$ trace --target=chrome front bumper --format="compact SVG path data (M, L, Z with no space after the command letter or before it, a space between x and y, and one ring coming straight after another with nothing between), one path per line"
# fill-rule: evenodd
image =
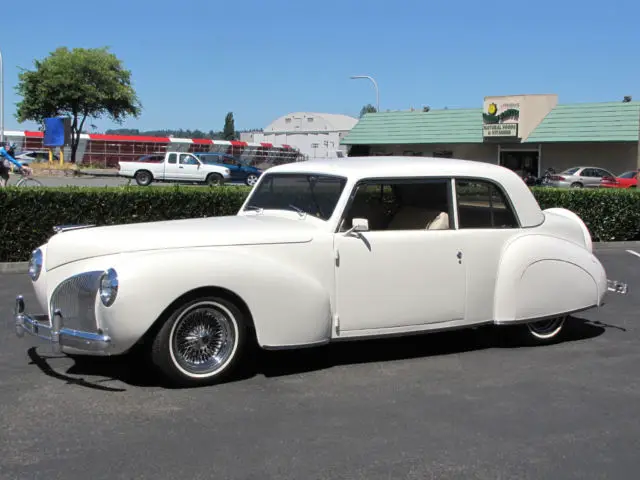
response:
M51 343L53 352L60 353L63 347L68 347L75 350L96 353L108 351L111 345L111 338L101 332L94 333L65 328L62 312L58 310L54 311L53 320L46 315L30 315L25 312L25 303L22 296L17 296L14 313L15 330L17 337L22 338L25 332Z
M628 285L625 283L619 281L613 280L608 279L607 282L608 291L617 293L622 294L627 294L628 289Z

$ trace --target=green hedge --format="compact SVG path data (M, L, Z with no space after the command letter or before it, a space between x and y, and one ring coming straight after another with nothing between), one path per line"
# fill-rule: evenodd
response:
M52 234L52 226L64 224L90 224L105 225L235 214L249 191L249 187L228 186L207 188L182 186L130 187L104 187L12 188L0 189L0 262L27 260L33 248L45 242ZM533 192L542 208L563 207L575 212L585 221L595 241L640 240L640 193L634 190L568 189L532 188Z
M532 190L541 208L563 207L574 212L581 217L589 229L594 241L617 241L640 240L640 193L635 189L578 189L535 187Z
M104 187L10 188L0 189L0 262L28 260L32 249L45 242L52 234L54 225L73 224L87 224L106 225L235 214L249 191L249 187L233 186L213 187L209 188L182 186L172 186L142 187L133 186L129 187Z

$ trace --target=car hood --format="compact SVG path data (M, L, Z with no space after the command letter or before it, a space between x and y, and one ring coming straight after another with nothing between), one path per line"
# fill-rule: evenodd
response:
M298 243L311 241L317 228L310 222L279 217L258 215L248 216L228 216L140 223L111 226L92 227L63 231L52 236L47 244L45 266L49 270L71 262L94 257L114 254L165 249L286 243Z

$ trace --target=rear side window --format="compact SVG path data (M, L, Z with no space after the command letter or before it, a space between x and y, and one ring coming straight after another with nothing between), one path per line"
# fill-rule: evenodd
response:
M493 229L518 228L519 225L515 214L502 191L493 183L480 180L456 180L456 196L460 229Z
M171 164L176 164L177 162L177 154L173 153L171 153L168 158L168 163Z

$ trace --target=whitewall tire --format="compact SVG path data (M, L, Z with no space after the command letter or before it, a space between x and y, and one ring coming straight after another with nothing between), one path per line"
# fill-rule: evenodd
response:
M155 336L151 354L153 363L168 380L179 386L191 386L215 384L228 379L234 372L243 359L243 355L248 339L247 321L241 311L231 302L221 297L203 297L187 301L174 310Z
M568 316L564 315L526 324L526 325L530 338L535 341L541 343L549 342L557 339L560 335L567 318Z

